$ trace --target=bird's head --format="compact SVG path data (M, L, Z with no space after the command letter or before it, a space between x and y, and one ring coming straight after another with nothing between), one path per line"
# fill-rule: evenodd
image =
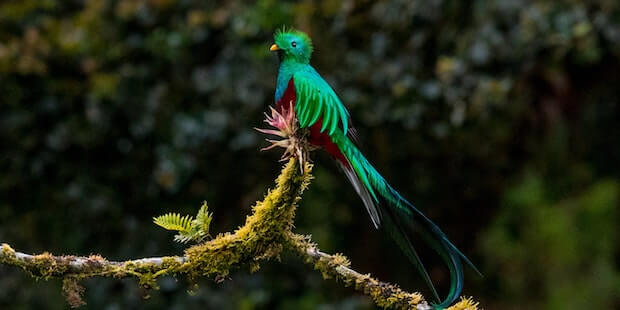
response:
M309 62L313 49L312 42L306 33L292 29L287 29L283 28L275 32L274 37L275 44L273 44L269 50L277 52L282 60L293 60L302 63L309 63Z

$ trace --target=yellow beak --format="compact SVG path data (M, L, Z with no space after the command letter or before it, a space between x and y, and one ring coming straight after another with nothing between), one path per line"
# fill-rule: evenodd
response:
M274 44L270 47L270 51L277 51L281 49L275 44Z

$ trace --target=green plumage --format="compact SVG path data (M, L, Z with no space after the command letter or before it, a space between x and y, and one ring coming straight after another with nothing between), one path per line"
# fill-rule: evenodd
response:
M418 255L411 240L414 235L421 237L433 250L437 252L447 265L450 272L451 285L447 297L435 307L440 308L447 307L457 299L463 287L463 277L462 260L477 271L473 265L448 239L442 231L416 208L393 189L363 155L350 138L349 113L334 91L309 63L313 48L309 37L304 33L293 30L282 30L275 33L275 44L272 50L277 50L281 61L277 81L275 98L277 103L287 107L291 103L295 103L295 111L301 128L310 128L310 142L325 148L336 160L362 199L376 227L383 227L393 238L427 283L437 300L440 300L431 280ZM294 96L285 95L290 89L291 78L294 86ZM322 122L319 129L312 127L318 122Z
M283 30L276 32L275 43L280 47L283 54L278 76L276 92L276 100L280 99L284 93L291 78L293 79L296 92L296 99L295 106L297 117L302 128L313 126L320 118L323 124L320 131L327 131L329 135L333 135L339 125L345 134L348 130L348 123L349 115L346 109L334 91L313 67L309 65L310 56L313 50L311 41L307 35L301 32L292 30L287 31ZM296 46L291 46L292 41Z
M334 134L340 122L343 132L346 133L348 129L348 112L331 87L320 76L312 67L308 66L305 70L298 71L293 74L294 83L297 97L296 108L298 119L302 128L314 125L320 118L322 121L322 126L321 131L326 131L330 136Z

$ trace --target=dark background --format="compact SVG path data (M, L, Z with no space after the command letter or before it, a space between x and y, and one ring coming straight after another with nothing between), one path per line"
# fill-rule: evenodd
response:
M23 252L88 255L95 252L114 260L181 253L184 247L172 241L172 234L152 224L152 217L169 212L194 214L205 199L214 213L212 233L230 231L242 224L252 202L261 199L280 169L279 151L258 152L267 143L251 128L262 125L262 114L273 101L278 59L268 52L274 30L286 24L307 31L315 42L313 63L346 103L361 137L363 151L395 188L432 218L483 272L483 279L467 269L464 294L475 297L485 309L620 309L619 237L620 117L620 2L613 0L583 1L463 0L389 1L249 1L137 0L113 1L7 0L0 2L0 240ZM270 262L254 275L242 268L221 285L205 278L190 295L186 279L162 278L160 291L143 291L134 280L92 279L85 282L88 309L374 309L369 299L331 280L326 281L297 258L286 254L282 263ZM347 254L355 269L430 295L419 276L391 240L375 230L353 189L325 154L315 154L315 178L299 207L295 231L311 235L324 251ZM37 282L16 269L0 266L0 309L66 309L58 281ZM443 296L448 288L449 276L438 258L425 248L423 258Z

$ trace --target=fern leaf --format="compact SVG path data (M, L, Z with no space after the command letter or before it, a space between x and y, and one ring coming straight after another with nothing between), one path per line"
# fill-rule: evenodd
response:
M197 230L197 231L201 232L201 235L208 235L211 221L212 221L212 213L208 212L208 207L206 201L204 201L202 205L197 214L196 219L192 221L192 228Z
M208 205L204 202L199 210L195 219L191 216L187 215L185 216L175 213L169 213L152 219L155 224L164 228L164 229L178 231L178 233L173 239L178 242L185 243L190 241L199 242L203 241L208 235L210 225L212 218L212 213L208 212Z
M193 217L188 215L182 216L177 213L170 213L154 218L153 219L155 224L164 228L164 229L182 232L189 232L191 229L191 224L193 220Z
M195 236L188 234L180 233L174 236L174 241L182 243L187 243L196 239Z

